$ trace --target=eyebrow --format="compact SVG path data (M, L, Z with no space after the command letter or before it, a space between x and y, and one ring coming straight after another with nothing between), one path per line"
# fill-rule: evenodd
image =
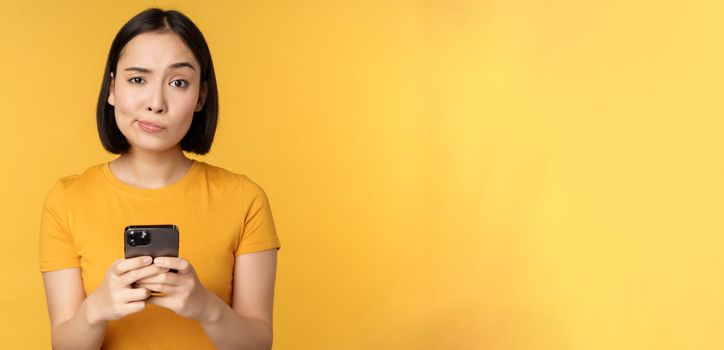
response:
M187 67L195 71L195 69L191 63L187 62L177 62L179 63L174 63L169 66L169 68L178 68ZM147 68L137 67L128 67L123 70L126 71L135 71L145 73L151 73L151 70Z

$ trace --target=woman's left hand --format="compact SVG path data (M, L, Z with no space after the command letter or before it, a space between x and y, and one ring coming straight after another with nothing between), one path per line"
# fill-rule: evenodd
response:
M182 258L166 257L158 257L154 259L154 264L163 267L171 269L176 269L178 273L170 272L170 271L139 280L134 284L138 288L146 288L152 291L164 293L164 296L152 296L147 299L148 304L153 304L173 310L177 314L184 317L201 321L207 317L207 307L211 294L201 283L198 278L192 265L186 260Z

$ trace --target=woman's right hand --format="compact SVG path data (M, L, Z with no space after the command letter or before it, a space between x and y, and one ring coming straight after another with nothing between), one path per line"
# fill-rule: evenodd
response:
M142 311L146 306L146 300L150 295L150 291L145 288L133 288L133 284L138 280L169 271L169 269L152 264L153 259L149 255L127 259L121 259L114 261L106 273L102 282L98 288L88 296L87 318L90 323L96 324L101 322L120 319L130 314Z

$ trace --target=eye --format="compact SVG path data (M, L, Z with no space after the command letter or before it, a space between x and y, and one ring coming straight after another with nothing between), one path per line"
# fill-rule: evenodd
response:
M134 77L127 80L133 84L141 84L143 82L143 78L139 77Z
M181 79L176 79L178 80L174 80L170 83L175 87L184 88L188 86L190 84L186 81Z

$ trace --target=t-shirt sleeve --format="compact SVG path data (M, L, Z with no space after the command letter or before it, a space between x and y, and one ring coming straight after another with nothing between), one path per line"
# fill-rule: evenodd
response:
M41 217L39 244L39 263L40 271L42 272L80 266L80 258L76 251L73 238L68 228L67 219L67 209L65 193L62 181L58 180L46 196Z
M268 198L264 190L257 184L246 176L243 177L243 206L242 210L245 216L243 226L240 234L238 246L234 254L237 256L242 254L256 252L275 248L280 250L280 242L277 235Z

